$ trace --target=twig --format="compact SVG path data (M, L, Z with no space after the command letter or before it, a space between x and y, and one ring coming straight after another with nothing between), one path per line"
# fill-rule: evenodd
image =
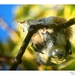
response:
M24 53L29 42L31 38L35 31L34 32L34 28L29 28L28 34L27 35L23 42L18 54L15 58L14 62L11 68L9 69L12 70L16 70L17 66L22 63L21 57L22 59L23 53Z
M73 18L71 19L65 23L63 24L62 22L59 26L59 28L66 28L74 24L75 24L75 18Z

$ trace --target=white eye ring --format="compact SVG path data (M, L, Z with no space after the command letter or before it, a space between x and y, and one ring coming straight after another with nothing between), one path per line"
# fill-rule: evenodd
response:
M52 53L53 57L55 54L54 50Z

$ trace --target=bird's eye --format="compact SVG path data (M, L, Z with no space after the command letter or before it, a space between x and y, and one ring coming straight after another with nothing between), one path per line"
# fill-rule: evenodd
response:
M48 51L49 57L50 62L57 64L59 64L65 61L66 52L65 52L64 48L60 48L56 47L57 48L52 48L52 49L49 53Z

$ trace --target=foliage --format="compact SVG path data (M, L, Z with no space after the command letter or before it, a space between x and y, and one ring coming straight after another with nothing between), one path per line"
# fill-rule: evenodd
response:
M23 22L24 20L29 19L37 19L42 17L57 16L65 18L68 20L74 17L75 17L75 9L74 11L75 5L38 5L34 4L32 5L20 5L17 7L15 7L14 13L13 17L14 15L15 20ZM4 42L0 41L0 63L2 63L4 64L0 65L1 70L3 67L2 65L8 64L6 65L8 65L7 69L10 68L14 60L14 58L17 54L20 47L25 36L27 36L22 32L23 31L18 29L22 29L18 26L19 25L15 23L14 27L16 24L17 29L15 30L13 30L9 28L10 29L10 33L8 30L8 34L11 34L9 38L7 39L6 43L2 43ZM34 52L29 48L29 44L27 48L27 49L23 56L22 61L23 59L23 63L20 65L18 66L22 69L27 70L52 70L52 67L50 66L42 66L44 65L39 66L33 61L34 59ZM75 39L74 41L75 36L74 33L73 35L70 41L71 41L72 45L73 54L69 56L66 62L60 65L57 65L55 69L62 70L75 70L75 62L74 64L75 60L75 46L74 48L75 44ZM75 26L72 26L73 34L75 31ZM5 63L3 63L4 61Z

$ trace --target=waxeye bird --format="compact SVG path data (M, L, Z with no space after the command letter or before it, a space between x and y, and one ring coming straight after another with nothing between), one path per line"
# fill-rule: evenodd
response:
M69 40L72 34L72 31L70 26L66 28L61 28L63 27L62 25L60 29L59 27L61 23L63 24L68 21L66 19L54 16L51 16L47 18L42 18L35 20L31 20L33 19L26 20L23 22L18 22L21 27L23 28L23 32L26 32L27 33L29 26L32 25L40 24L40 25L42 24L46 26L47 25L50 27L48 28L39 29L32 37L31 40L31 47L35 52L37 57L36 62L40 63L41 64L47 65L56 64L60 64L66 61L66 57L67 58L69 54L72 54L71 45L70 41Z

